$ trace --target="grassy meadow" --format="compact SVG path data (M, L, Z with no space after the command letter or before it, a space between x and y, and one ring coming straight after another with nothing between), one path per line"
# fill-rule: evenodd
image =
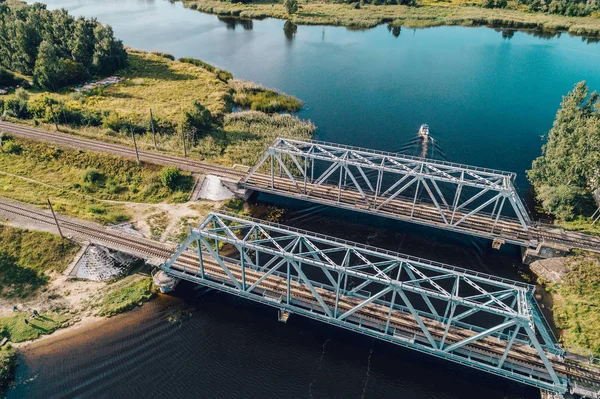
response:
M107 286L102 292L103 298L94 305L98 308L97 315L102 316L109 317L133 308L153 298L156 294L156 290L153 285L152 278L148 276L133 274L122 279Z
M192 134L186 129L186 143L189 157L221 164L243 163L258 157L255 152L259 147L261 152L279 135L309 138L316 128L311 123L288 115L283 118L277 112L295 112L302 108L302 102L294 97L244 81L233 79L229 73L198 60L186 58L185 62L172 60L173 56L129 50L129 65L117 74L123 79L119 82L109 86L96 88L83 92L64 91L59 93L40 92L35 90L5 96L5 104L12 104L5 119L55 131L55 121L63 132L115 143L133 146L131 133L135 131L138 147L145 149L155 149L150 120L150 108L152 112L158 150L183 156L183 135L184 118L192 112L196 101L209 111L212 119L211 125L202 131ZM50 99L57 104L52 108L46 105ZM233 107L239 108L242 112L231 113ZM239 128L243 123L245 130ZM249 113L244 110L257 112Z
M572 258L569 263L570 271L565 275L560 283L551 285L550 289L554 297L554 318L556 326L563 331L562 336L562 341L564 345L585 351L591 351L596 357L600 357L600 260L595 257L576 256Z
M47 284L51 273L62 273L80 247L70 241L48 233L25 230L0 224L0 298L11 299L24 299L35 295Z
M56 212L106 224L112 224L127 221L130 217L122 202L144 202L148 203L171 202L183 202L188 201L194 178L188 173L182 173L179 184L175 189L165 186L161 180L162 167L143 163L139 165L134 161L98 153L62 149L48 144L15 138L11 140L4 139L3 149L0 153L0 196L18 201L46 207L46 199L51 198Z
M217 0L182 0L187 7L201 11L219 15L246 18L277 18L287 20L297 24L346 26L352 29L362 29L371 28L384 23L411 28L418 28L445 25L480 26L482 25L520 29L532 29L544 31L567 31L571 34L596 37L600 36L600 15L594 15L587 17L571 17L527 12L513 0L508 2L509 8L515 9L481 8L482 0L451 0L447 1L429 0L418 0L418 8L401 5L379 5L363 4L357 9L354 3L350 4L319 1L300 1L300 7L297 13L289 15L280 1L255 1L249 4L224 2Z

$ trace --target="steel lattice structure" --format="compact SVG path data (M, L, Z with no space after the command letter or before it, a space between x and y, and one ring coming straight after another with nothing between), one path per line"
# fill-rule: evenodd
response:
M563 353L547 329L533 297L534 286L411 257L288 227L226 214L210 213L163 266L162 270L169 275L279 308L284 321L292 313L302 315L514 380L558 393L564 393L568 387L564 373L556 369L562 362Z
M258 163L242 180L242 184L249 189L278 194L405 220L485 237L500 237L518 244L529 243L528 232L532 223L527 211L514 186L515 174L434 160L315 141L308 142L282 138L278 138L268 149Z

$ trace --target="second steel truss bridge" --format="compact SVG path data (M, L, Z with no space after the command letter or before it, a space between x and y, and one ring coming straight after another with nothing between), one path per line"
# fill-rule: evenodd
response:
M162 269L169 277L188 281L278 308L281 320L286 321L290 314L298 314L529 385L559 394L575 391L591 397L600 394L600 370L588 365L570 361L547 328L534 298L534 286L407 256L288 227L226 214L210 213L191 234Z
M244 188L348 209L496 240L500 243L511 243L526 247L535 247L543 243L554 243L591 250L600 251L600 240L580 234L558 232L550 226L544 226L532 221L515 187L516 174L512 173L423 158L316 141L307 141L279 138L268 149L257 164L241 181Z

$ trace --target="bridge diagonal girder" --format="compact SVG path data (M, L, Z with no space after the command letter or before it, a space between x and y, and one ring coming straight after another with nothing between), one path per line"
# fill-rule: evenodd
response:
M314 141L307 142L279 138L269 148L256 166L241 181L247 188L267 191L347 208L356 205L358 210L440 227L481 236L513 235L510 229L515 229L525 236L508 239L529 244L528 233L532 223L525 206L518 195L514 183L515 175L511 173L427 159ZM510 225L508 233L502 233L506 222ZM258 172L270 167L270 175ZM270 181L266 187L264 181L269 175ZM275 167L280 168L276 178ZM315 171L315 162L320 166Z
M459 183L469 186L480 188L490 187L498 191L500 190L513 191L512 182L514 174L508 172L484 169L429 159L418 158L406 155L359 149L353 150L333 143L323 143L315 146L321 149L331 149L339 151L336 156L330 151L317 153L309 151L310 145L305 147L292 145L301 142L296 140L286 139L278 139L269 149L274 153L283 153L296 156L313 158L370 169L383 170L389 172L404 172L425 177L434 176L437 181L446 181L452 183ZM355 156L349 158L348 154L356 154L366 157L371 157L368 163ZM414 167L423 165L423 172L413 172ZM462 175L463 170L467 176Z
M528 285L508 281L481 274L474 274L462 269L441 265L429 264L396 254L386 253L341 243L317 236L287 230L283 227L267 225L259 222L227 215L212 214L213 216L225 220L227 224L238 223L244 226L238 230L258 229L266 238L257 242L243 237L233 237L228 233L236 229L230 227L226 233L221 228L212 229L209 224L202 230L191 230L204 238L243 247L262 253L281 257L299 262L303 265L311 265L333 272L340 272L357 279L374 284L392 285L405 291L445 301L452 301L463 306L476 308L482 311L504 316L514 316L515 310L502 306L484 305L477 298L471 299L467 296L454 296L434 282L445 275L463 280L467 279L473 284L480 283L488 289L505 292L512 291L522 300L531 289ZM426 282L432 283L432 288L419 287L411 281L399 281L392 278L389 272L383 274L383 269L371 266L384 262L398 263L402 268L415 272ZM334 253L333 249L348 251L366 266L358 270L335 261L323 252ZM287 250L276 242L279 235L290 240L294 236L299 237L304 246L313 249L300 252ZM477 285L479 295L484 295L485 290ZM529 320L529 315L518 312L525 320ZM494 298L494 291L489 291L489 298ZM515 307L527 306L518 301ZM323 246L328 248L321 252ZM320 255L315 258L313 254ZM498 305L499 301L492 304Z
M198 229L191 229L190 237L171 259L163 265L163 270L170 275L307 316L492 373L557 392L565 392L565 384L552 368L551 355L545 353L534 332L538 317L532 317L530 303L532 286L436 263L300 230L234 215L211 213ZM533 369L524 368L512 352L516 341L521 349L526 345L536 358L541 359ZM478 353L479 347L498 346L497 355L490 356L486 350ZM246 261L245 253L256 254L255 265ZM471 318L475 313L484 313L489 316ZM193 241L201 245L197 248L191 248ZM189 260L194 255L196 264ZM231 258L233 252L239 258Z

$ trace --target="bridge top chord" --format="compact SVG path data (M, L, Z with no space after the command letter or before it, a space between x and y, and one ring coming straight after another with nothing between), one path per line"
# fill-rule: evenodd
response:
M408 171L425 175L434 175L457 183L461 182L466 184L480 186L490 186L496 189L505 189L514 190L513 183L516 178L516 174L512 172L479 167L462 164L383 151L315 140L306 141L284 138L278 138L270 148L279 151L298 156L306 155L332 161L343 161L357 165L376 169Z

